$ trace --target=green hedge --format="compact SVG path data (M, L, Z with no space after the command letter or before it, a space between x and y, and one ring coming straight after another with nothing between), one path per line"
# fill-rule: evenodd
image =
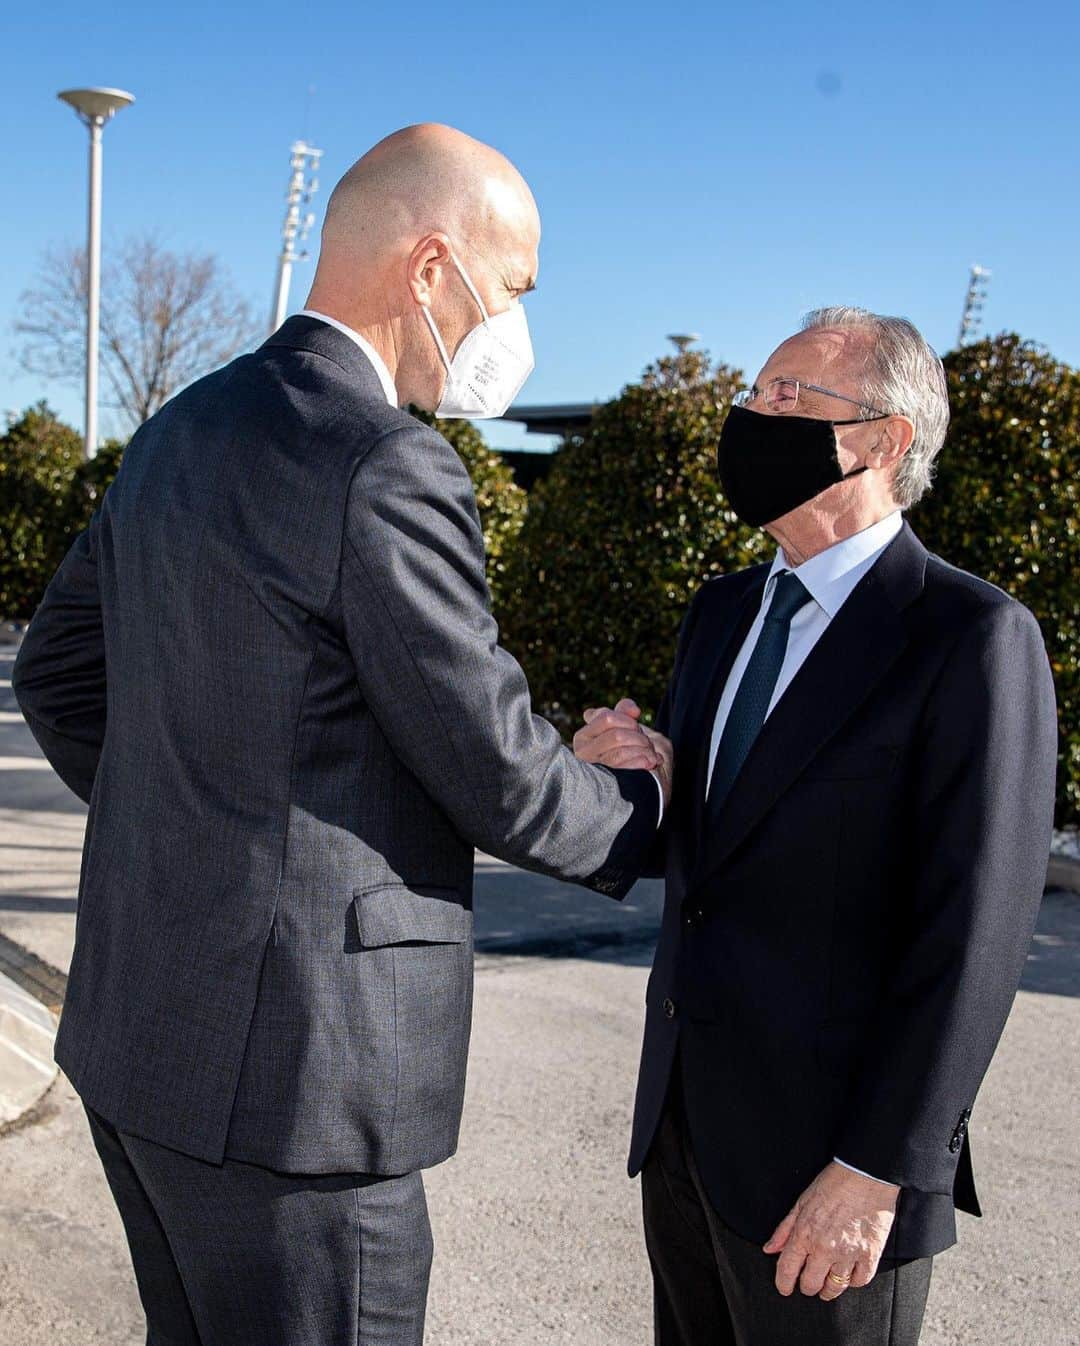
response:
M116 441L105 442L91 461L82 457L82 438L43 403L25 412L0 439L0 611L0 618L28 621L40 600L47 584L75 537L87 526L92 513L118 470L124 445ZM498 606L507 555L525 518L527 496L515 483L511 470L468 421L439 421L419 411L417 417L437 427L463 459L473 481L488 559L488 576L494 603Z
M564 446L549 477L531 493L529 513L511 557L501 616L506 640L527 669L538 706L565 732L572 732L584 706L631 694L649 711L656 708L667 677L679 622L697 585L709 574L740 568L773 552L766 534L741 526L725 508L715 477L715 441L740 376L694 355L661 362L596 414L590 429ZM953 352L945 359L953 416L934 491L912 513L911 522L929 546L949 561L998 584L1032 609L1042 625L1056 681L1062 730L1057 825L1080 823L1080 529L1077 459L1080 442L1080 374L1011 333Z
M526 668L537 707L566 733L576 727L586 704L613 704L621 695L632 695L650 715L658 704L668 678L679 624L695 590L708 575L747 566L771 550L766 536L739 523L719 496L716 478L716 439L732 397L742 383L740 374L696 352L661 360L612 402L597 410L587 431L564 444L549 475L530 492L528 515L509 560L500 619L505 641Z
M42 402L23 413L0 438L0 618L26 620L33 614L48 582L74 539L82 531L116 470L122 449L116 443L105 444L93 460L84 461L81 437Z
M1031 609L1040 622L1055 676L1061 729L1057 820L1059 826L1080 824L1080 483L1080 373L1053 359L1046 350L1012 333L950 352L945 358L952 418L933 491L912 511L911 522L927 545L948 560L1002 587Z
M474 481L489 559L489 578L504 640L526 667L538 708L569 734L586 706L631 694L651 713L666 684L679 623L696 588L707 576L744 567L773 553L768 535L737 522L716 486L715 448L719 429L742 375L695 352L661 360L596 414L587 430L565 442L548 477L526 497L501 459L466 421L436 423L462 457ZM1012 333L947 355L952 421L934 489L910 517L925 542L949 561L1000 585L1033 610L1042 626L1055 675L1062 725L1057 825L1080 824L1080 487L1076 478L1080 433L1080 374ZM118 466L122 447L111 445L84 463L78 436L41 404L25 413L0 440L0 616L28 619L70 542L85 525Z

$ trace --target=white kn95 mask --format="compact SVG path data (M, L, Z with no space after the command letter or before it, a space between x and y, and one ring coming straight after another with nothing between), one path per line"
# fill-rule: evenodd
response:
M476 288L458 258L451 253L451 259L480 310L483 321L468 332L452 359L428 306L421 307L447 372L445 388L435 414L439 418L489 419L501 417L510 406L534 368L534 355L525 312L520 302L515 302L504 312L490 316Z

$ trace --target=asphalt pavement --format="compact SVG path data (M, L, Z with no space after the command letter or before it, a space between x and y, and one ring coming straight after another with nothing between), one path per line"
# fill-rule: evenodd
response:
M475 1027L459 1155L426 1175L436 1244L427 1340L440 1346L645 1346L651 1340L649 1276L640 1234L638 1185L627 1180L624 1167L649 961L658 921L660 885L640 884L622 905L479 857L476 898L478 946ZM1080 1180L1077 1118L1080 1071L1080 898L1051 892L1046 899L1020 994L971 1120L971 1138L985 1214L981 1221L960 1215L960 1244L936 1260L923 1346L1079 1346L1080 1323L1076 1289ZM33 1112L0 1135L0 1346L143 1342L145 1335L122 1232L74 1093L62 1075ZM0 936L62 974L70 957L84 808L50 772L14 711L0 646Z

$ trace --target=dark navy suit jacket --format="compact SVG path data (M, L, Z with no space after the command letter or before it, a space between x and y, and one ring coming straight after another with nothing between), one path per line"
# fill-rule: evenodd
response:
M657 721L675 746L675 793L661 832L653 871L667 876L663 926L651 978L629 1169L640 1170L655 1132L678 1046L690 1130L703 1180L720 1216L744 1237L763 1242L832 1155L903 1188L887 1254L925 1256L955 1241L954 1205L978 1214L967 1121L1018 986L1044 885L1052 826L1057 735L1052 678L1039 627L1029 611L1000 591L929 554L906 524L841 608L764 725L715 827L705 825L703 806L710 735L722 688L760 603L768 566L709 581L697 593L681 632L672 679Z

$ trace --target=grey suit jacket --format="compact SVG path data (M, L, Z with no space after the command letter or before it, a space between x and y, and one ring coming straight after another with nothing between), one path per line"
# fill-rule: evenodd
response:
M498 643L485 583L482 536L469 477L458 456L437 433L387 403L370 362L347 336L311 318L295 317L263 346L182 392L137 432L99 509L64 559L27 631L14 669L14 694L56 772L89 804L72 969L55 1055L84 1100L118 1127L215 1163L227 1155L287 1171L401 1173L442 1161L455 1150L463 1095L472 993L472 848L621 897L643 864L658 819L657 785L647 772L613 772L578 763L546 722L532 714L524 673Z

